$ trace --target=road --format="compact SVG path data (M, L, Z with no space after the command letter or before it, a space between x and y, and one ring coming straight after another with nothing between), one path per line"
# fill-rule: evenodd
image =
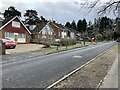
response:
M2 84L3 88L45 88L56 81L57 80L75 69L89 61L91 59L108 49L112 47L112 46L116 44L115 42L108 42L110 43L105 43L101 44L93 45L82 48L66 51L58 53L42 56L34 58L27 59L25 60L10 62L3 64L2 65ZM4 57L3 60L4 62Z

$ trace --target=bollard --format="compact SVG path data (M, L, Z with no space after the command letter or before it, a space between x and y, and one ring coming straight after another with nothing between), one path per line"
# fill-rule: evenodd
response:
M6 50L5 43L2 43L2 55L5 55L6 54Z

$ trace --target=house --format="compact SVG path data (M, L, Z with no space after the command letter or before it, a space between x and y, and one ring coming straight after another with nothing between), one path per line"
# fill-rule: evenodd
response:
M51 22L50 24L53 29L53 30L55 34L55 38L56 40L66 38L70 38L70 30L66 28L62 25L54 22Z
M16 17L11 17L3 20L2 22L1 20L0 33L0 38L8 38L17 43L30 43L30 38L31 34L30 36L31 33L28 29L20 19L18 16L14 16Z
M55 38L54 35L55 37L53 29L50 24L50 21L42 21L41 19L41 23L40 21L36 26L31 32L32 32L31 37L31 42L34 43L50 43L54 41Z
M53 21L54 22L49 21L45 21L41 20L36 26L34 25L35 26L29 26L29 28L31 32L32 33L31 36L31 43L44 43L51 42L51 43L55 41L60 41L61 39L68 38L76 38L76 36L77 36L79 32L73 29L65 27L61 24L56 23ZM31 30L30 27L31 27L33 28Z
M53 22L51 24L53 29L55 33L57 38L59 39L66 38L75 38L80 36L80 32L74 29L66 27L64 25Z

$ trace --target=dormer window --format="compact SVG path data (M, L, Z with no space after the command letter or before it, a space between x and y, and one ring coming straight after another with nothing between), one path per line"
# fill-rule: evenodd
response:
M20 28L20 22L14 21L12 21L12 27Z

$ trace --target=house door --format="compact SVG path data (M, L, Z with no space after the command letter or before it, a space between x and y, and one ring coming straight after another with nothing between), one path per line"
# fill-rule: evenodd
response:
M18 34L14 34L14 41L17 42L18 40Z
M14 39L16 43L18 40L18 35L15 35Z

